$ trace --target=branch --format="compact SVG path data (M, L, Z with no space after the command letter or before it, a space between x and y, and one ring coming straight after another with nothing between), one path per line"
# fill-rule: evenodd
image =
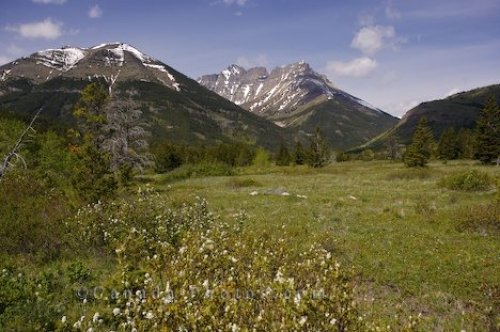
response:
M40 108L35 114L32 119L28 126L22 133L12 148L9 153L7 153L0 168L0 180L5 173L7 169L11 164L11 159L15 158L19 159L20 157L18 151L24 141L26 136L31 132L35 132L33 126L36 120L43 108ZM24 160L20 159L24 162Z

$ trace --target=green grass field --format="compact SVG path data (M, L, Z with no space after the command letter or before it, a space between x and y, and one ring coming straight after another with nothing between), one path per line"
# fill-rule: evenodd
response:
M407 168L402 163L351 161L316 169L303 166L228 169L216 164L185 166L166 174L138 176L132 188L125 189L108 201L81 207L76 214L60 219L46 217L38 205L29 205L42 219L29 229L13 223L28 220L17 216L18 209L13 206L5 217L4 238L13 239L2 243L5 249L0 255L0 331L175 331L180 330L281 331L497 331L500 327L500 168L481 166L473 161L434 162L424 169ZM240 289L255 291L260 294L252 300L221 296L225 290L233 294ZM158 296L140 297L142 290L152 293L161 285ZM205 290L193 296L183 292L193 287ZM318 291L327 293L325 298L313 298ZM21 251L34 240L32 251ZM32 189L19 187L20 194ZM174 298L167 290L176 289ZM46 255L51 247L54 255Z
M480 331L499 324L500 269L500 209L495 189L476 192L451 191L438 185L441 178L459 171L477 169L487 172L498 180L500 170L494 167L486 168L471 162L459 161L446 164L435 162L425 169L407 169L401 163L378 162L351 162L336 164L317 170L304 167L279 167L263 169L249 168L239 170L237 176L192 178L174 182L166 182L164 175L151 178L152 185L159 189L166 199L178 204L201 197L206 198L211 209L225 221L240 220L258 236L280 235L284 228L294 250L302 251L320 238L324 247L329 250L344 264L354 269L357 287L356 293L363 310L392 326L397 326L400 317L421 315L422 330L451 331ZM489 227L482 227L485 219L489 222Z

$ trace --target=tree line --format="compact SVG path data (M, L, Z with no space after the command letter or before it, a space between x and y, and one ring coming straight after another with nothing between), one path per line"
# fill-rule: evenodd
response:
M230 142L207 145L193 145L165 142L149 147L147 141L149 135L148 126L142 116L141 105L134 101L133 92L127 91L118 95L108 95L108 89L98 83L91 83L81 92L81 96L73 111L77 126L66 133L66 137L55 137L53 133L37 142L30 143L27 150L33 149L34 145L47 144L44 156L38 156L42 159L50 159L52 155L59 156L62 165L56 165L59 160L52 160L51 167L59 170L63 164L71 168L62 170L60 174L70 174L68 180L84 201L95 201L107 195L111 195L121 186L126 186L136 172L141 172L145 169L153 169L159 173L169 172L185 164L222 163L231 167L251 166L267 166L273 163L278 166L305 165L315 168L326 166L333 160L340 162L355 159L368 161L378 159L402 160L409 167L425 166L431 158L444 160L463 159L476 159L485 164L500 163L500 108L494 99L490 98L481 112L475 129L462 129L455 131L452 127L445 130L437 142L425 117L421 118L410 144L406 146L400 144L395 136L389 136L384 151L363 150L359 155L340 151L333 152L319 127L310 135L307 143L296 142L292 149L282 141L276 153L243 142ZM14 150L1 152L6 156L2 165L1 174L5 173L14 156L19 156L19 141ZM60 149L64 151L50 151L50 149Z
M403 157L405 164L410 167L420 166L425 166L433 156L445 161L456 159L476 159L485 164L489 164L493 163L500 164L500 108L494 98L489 98L479 116L474 130L462 129L457 132L452 128L447 128L441 136L438 142L435 141L427 119L428 118L422 117L414 133L411 144L407 147Z

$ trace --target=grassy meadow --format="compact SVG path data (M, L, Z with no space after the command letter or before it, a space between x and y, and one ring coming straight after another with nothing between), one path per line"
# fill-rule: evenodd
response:
M461 171L475 169L487 172L498 179L500 172L498 168L480 166L471 161L435 162L425 169L407 169L400 163L359 161L334 164L322 169L313 169L299 166L239 169L237 176L192 178L173 182L160 175L150 179L152 185L160 191L165 198L176 204L202 197L207 200L213 212L229 222L238 220L258 234L280 236L284 231L293 249L299 252L317 241L345 265L353 268L356 281L356 296L364 311L390 325L397 325L401 317L420 316L419 323L423 330L450 331L481 331L499 325L500 245L499 237L500 209L496 190L470 191L449 190L439 185L441 179Z
M17 205L3 207L2 238L7 239L0 254L0 331L204 331L208 330L229 331L496 331L500 326L500 208L498 188L499 168L481 166L473 161L435 162L424 168L407 168L402 163L383 161L348 161L316 169L304 166L227 168L216 164L181 167L169 173L137 176L131 188L124 190L111 200L81 207L74 214L50 215L61 204L49 196L28 200L32 184L17 179L14 171L3 183L6 189L16 185L18 189L1 193L14 203L23 202L31 207L33 221L24 228L17 230L26 220Z

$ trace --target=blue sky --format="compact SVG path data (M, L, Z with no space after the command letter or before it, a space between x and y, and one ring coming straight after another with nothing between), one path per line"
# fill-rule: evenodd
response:
M2 0L0 10L0 64L42 49L66 46L90 47L105 42L122 41L130 44L193 78L203 74L219 72L230 64L237 63L245 67L263 65L269 68L301 60L308 61L316 71L326 74L335 85L397 116L422 101L444 97L451 93L500 82L500 0L247 0Z

